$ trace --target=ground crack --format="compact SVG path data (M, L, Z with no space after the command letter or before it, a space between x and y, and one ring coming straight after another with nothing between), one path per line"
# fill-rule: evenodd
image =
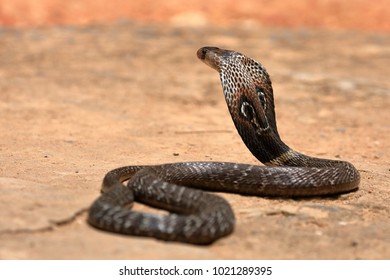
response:
M40 233L45 232L52 231L57 228L60 227L68 225L72 223L80 216L85 213L90 209L88 208L81 208L75 212L70 216L66 218L58 220L49 220L49 225L47 226L42 227L33 229L29 228L11 229L7 229L0 231L0 235L14 234L33 233Z

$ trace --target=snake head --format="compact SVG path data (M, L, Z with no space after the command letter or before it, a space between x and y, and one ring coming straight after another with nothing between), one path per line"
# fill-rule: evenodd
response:
M201 47L197 52L197 57L206 64L219 72L221 72L221 68L223 64L224 61L229 58L234 51L226 50L215 47Z

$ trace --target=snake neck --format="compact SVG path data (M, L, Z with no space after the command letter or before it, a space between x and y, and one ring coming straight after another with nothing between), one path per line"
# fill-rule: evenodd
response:
M273 129L262 134L258 134L256 130L252 128L248 128L245 124L233 117L234 123L243 141L252 154L262 163L268 166L279 166L302 167L316 167L320 168L329 167L334 167L338 165L345 165L345 162L337 160L332 160L313 157L300 153L292 149L282 141L277 131L273 131Z
M318 167L333 166L339 162L307 156L291 149L281 140L277 129L274 102L272 83L270 78L265 68L258 62L240 53L233 51L220 49L215 47L205 47L198 50L197 54L198 58L212 68L219 72L224 95L233 121L243 141L252 154L265 165L276 166L305 166Z
M261 162L266 165L286 165L287 158L291 158L297 156L297 153L287 146L281 139L278 133L274 128L270 128L265 132L259 132L257 128L250 125L246 122L241 120L236 114L232 113L232 118L236 128L243 141L252 154ZM276 123L274 126L276 130Z

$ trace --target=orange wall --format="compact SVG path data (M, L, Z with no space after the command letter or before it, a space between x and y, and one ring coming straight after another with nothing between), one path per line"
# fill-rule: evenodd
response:
M390 32L390 0L297 0L291 1L279 0L163 0L47 0L0 0L0 26L26 26L68 24L87 24L93 22L108 22L120 19L126 19L144 22L171 22L181 15L185 18L193 16L205 23L216 25L233 24L238 21L251 21L270 26L300 26L323 27Z

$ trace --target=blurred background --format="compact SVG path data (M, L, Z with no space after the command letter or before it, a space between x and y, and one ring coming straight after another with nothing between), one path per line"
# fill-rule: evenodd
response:
M313 27L358 30L376 32L390 32L390 0L350 0L346 1L332 0L296 0L292 1L278 0L247 0L243 1L227 0L166 0L162 1L150 0L70 0L66 1L60 0L0 0L0 25L14 27L58 25L68 24L81 25L96 23L107 23L122 20L159 23L168 23L179 25L203 26L208 25L222 26L237 24L257 24L265 26L292 27Z

